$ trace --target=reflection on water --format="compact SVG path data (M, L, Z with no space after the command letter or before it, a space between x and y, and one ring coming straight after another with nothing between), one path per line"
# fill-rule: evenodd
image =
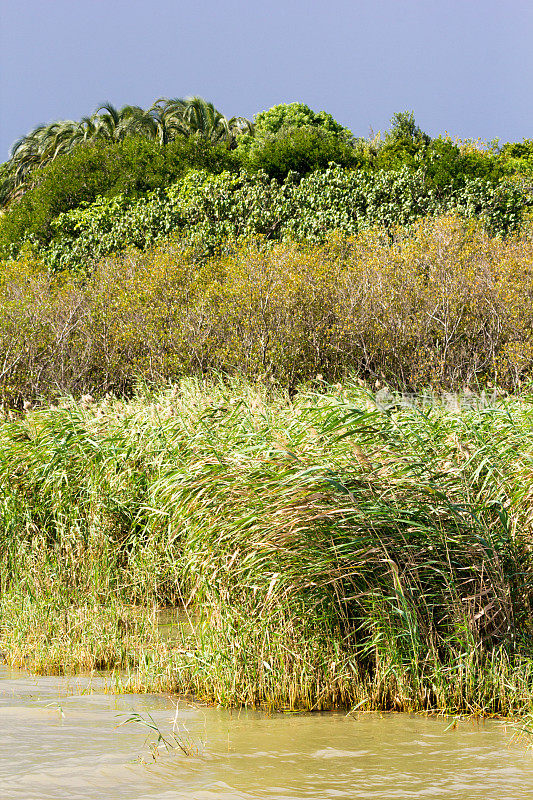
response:
M457 800L515 800L533 797L533 754L510 740L510 734L502 723L459 722L454 729L449 719L404 715L361 714L347 717L342 714L267 715L253 712L233 712L191 706L180 700L177 719L194 742L205 742L202 758L188 758L180 753L164 754L151 765L139 764L139 755L148 760L147 730L131 725L116 726L131 712L150 713L161 730L170 731L176 708L174 697L142 695L115 696L104 692L101 682L77 679L37 678L0 668L0 797L4 800L182 800L236 800L298 798L358 798L388 800L413 798Z

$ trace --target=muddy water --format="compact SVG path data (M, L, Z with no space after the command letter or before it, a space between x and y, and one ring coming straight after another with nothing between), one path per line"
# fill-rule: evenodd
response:
M180 700L176 717L183 742L200 753L189 758L179 751L164 752L153 762L149 746L158 735L140 725L129 724L116 727L132 712L151 717L162 733L169 734L176 711L176 700L168 696L139 695L115 696L104 691L101 682L76 679L38 678L0 668L0 799L5 800L212 800L237 800L297 798L358 798L388 800L413 798L467 800L533 799L533 753L511 739L510 730L500 723L458 722L454 728L448 719L401 715L267 715L251 712L238 713L191 706Z

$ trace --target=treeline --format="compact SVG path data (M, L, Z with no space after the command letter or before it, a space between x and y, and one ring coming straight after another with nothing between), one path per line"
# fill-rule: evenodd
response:
M494 384L514 390L533 376L533 233L530 227L507 239L490 236L479 222L452 216L421 221L390 238L385 228L368 229L353 237L331 236L322 244L243 242L222 255L199 260L194 247L171 241L145 252L132 248L121 255L102 258L88 277L66 272L51 274L31 258L6 262L0 280L0 351L2 360L1 391L6 403L22 407L23 401L63 394L129 394L139 380L155 384L185 375L235 374L292 388L319 375L332 381L353 373L372 387L377 380L399 388L450 387Z
M283 104L257 115L253 123L241 117L227 118L202 99L160 101L147 111L129 105L118 110L109 105L79 122L56 123L31 132L16 145L10 159L2 166L4 211L0 225L0 255L10 258L28 250L44 259L51 268L85 268L100 257L133 244L143 248L172 233L186 237L207 255L222 247L226 239L259 234L269 239L322 241L334 229L351 235L368 226L409 224L421 216L455 212L480 218L492 232L503 236L519 228L532 202L528 184L533 174L533 141L484 147L480 143L455 141L448 137L431 138L418 127L411 113L395 114L390 130L384 135L358 139L326 112L315 112L301 103Z

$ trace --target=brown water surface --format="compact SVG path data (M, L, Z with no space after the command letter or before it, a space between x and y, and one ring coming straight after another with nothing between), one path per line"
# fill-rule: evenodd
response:
M498 722L459 721L454 728L449 718L402 715L284 714L268 715L251 711L237 712L191 706L180 700L176 717L183 741L200 751L200 756L187 757L179 751L162 753L155 762L150 762L149 743L157 739L155 732L132 724L116 726L132 712L149 715L164 734L170 732L176 712L176 699L169 696L108 694L101 679L38 678L0 668L0 800L236 800L302 798L358 798L388 800L415 798L446 800L495 800L533 798L533 753L513 739L508 725Z

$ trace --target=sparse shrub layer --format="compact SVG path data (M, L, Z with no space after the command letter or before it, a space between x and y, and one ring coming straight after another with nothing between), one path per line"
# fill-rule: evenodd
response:
M117 675L118 686L186 692L224 704L260 704L271 707L389 709L508 714L533 708L533 674L531 657L533 565L531 555L531 462L533 455L533 399L528 396L454 410L444 403L418 409L393 403L383 411L370 394L348 383L320 394L302 391L294 400L240 383L201 383L191 380L154 395L142 392L129 402L108 399L99 405L69 400L0 426L0 648L10 662L49 671L104 667L130 671L130 681ZM154 607L186 608L193 626L178 626L170 639L156 629Z
M354 237L330 236L324 244L228 242L225 255L205 259L195 247L176 241L145 252L130 249L125 255L101 260L87 280L68 273L50 275L30 259L6 262L0 280L0 378L3 397L9 405L65 393L128 393L138 379L154 382L215 371L269 380L290 387L321 374L333 381L351 372L367 382L383 381L398 388L415 389L430 385L448 388L492 382L509 389L521 386L533 373L533 305L532 288L533 241L529 228L506 240L492 237L477 223L448 217L421 221L409 231L370 229Z

